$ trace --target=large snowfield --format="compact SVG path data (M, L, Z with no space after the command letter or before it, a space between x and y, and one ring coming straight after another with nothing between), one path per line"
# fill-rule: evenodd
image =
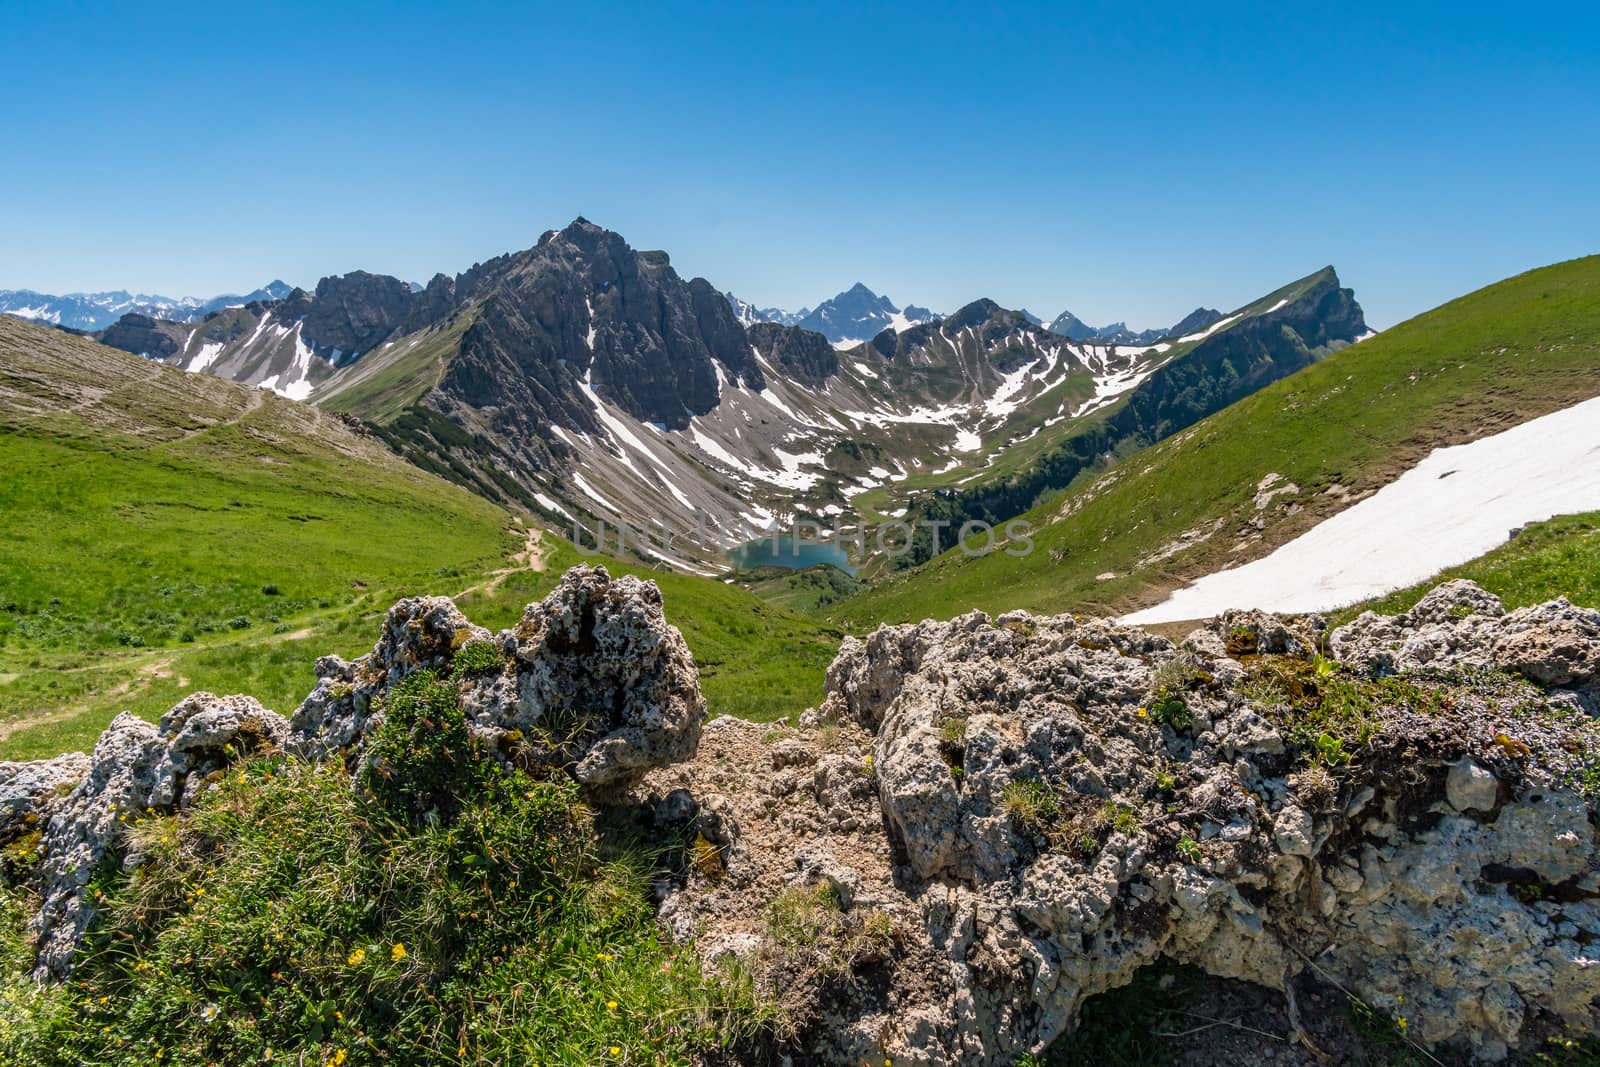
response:
M1469 444L1436 450L1392 483L1259 560L1201 578L1159 604L1123 617L1123 623L1142 624L1206 618L1229 608L1255 608L1284 612L1324 611L1358 602L1424 581L1444 569L1468 561L1504 543L1513 528L1558 515L1600 509L1600 397Z

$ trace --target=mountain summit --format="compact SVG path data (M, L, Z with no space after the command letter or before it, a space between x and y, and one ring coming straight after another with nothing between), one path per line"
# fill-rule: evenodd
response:
M871 339L887 328L903 329L936 318L927 308L908 306L904 309L897 308L887 296L879 296L862 283L858 282L849 289L822 303L814 311L795 322L801 328L820 333L836 344L857 343Z

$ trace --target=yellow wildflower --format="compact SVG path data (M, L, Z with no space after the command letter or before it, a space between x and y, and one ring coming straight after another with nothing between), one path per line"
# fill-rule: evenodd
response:
M398 962L407 957L407 951L403 943L397 942L391 949L391 961Z
M366 949L358 947L347 956L347 965L352 966L359 966L364 962L366 955Z
M621 1051L620 1047L614 1045L609 1047L609 1052L611 1056L615 1057L620 1055Z
M615 1011L618 1007L618 1002L614 1000L609 1000L607 1003L608 1010Z

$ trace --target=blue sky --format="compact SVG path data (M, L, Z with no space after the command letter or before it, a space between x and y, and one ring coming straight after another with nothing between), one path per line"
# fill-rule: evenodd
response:
M1068 307L1089 321L1167 325L1199 303L1227 309L1331 262L1381 327L1512 272L1600 250L1600 18L1595 5L1364 5L1016 4L995 12L976 5L856 3L827 7L561 5L548 9L482 5L98 5L11 0L0 9L0 88L7 150L0 158L0 287L55 291L126 288L180 295L246 290L277 276L308 287L321 275L361 268L420 280L520 246L580 213L755 302L796 307L862 281L897 300L949 310L981 295L1049 315Z

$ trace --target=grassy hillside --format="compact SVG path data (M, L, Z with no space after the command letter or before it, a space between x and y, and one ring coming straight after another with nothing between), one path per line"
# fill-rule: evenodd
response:
M361 590L447 568L478 569L500 558L507 545L507 513L408 465L328 415L261 391L171 369L67 335L6 319L0 322L0 462L9 473L0 488L8 535L0 552L0 647L77 651L190 641L207 634L249 629L308 610L353 601Z
M1467 442L1600 394L1600 259L1599 255L1531 271L1462 297L1273 384L1023 516L1034 525L1032 552L1017 558L998 551L974 560L954 551L823 611L854 627L933 616L946 617L971 608L1114 612L1150 603L1190 578L1258 557L1387 482L1437 447ZM1263 479L1274 473L1296 488L1256 506Z
M126 708L153 720L189 691L246 692L287 714L313 685L312 662L323 653L358 655L370 649L383 613L401 595L451 594L484 625L505 626L582 556L551 536L540 548L539 572L505 558L525 542L504 509L409 465L324 412L205 375L191 375L55 331L0 317L0 501L8 535L0 549L0 758L29 758L87 746L115 713ZM837 632L721 582L639 570L662 584L670 618L683 629L701 669L712 711L777 718L820 700L821 676L837 647Z

